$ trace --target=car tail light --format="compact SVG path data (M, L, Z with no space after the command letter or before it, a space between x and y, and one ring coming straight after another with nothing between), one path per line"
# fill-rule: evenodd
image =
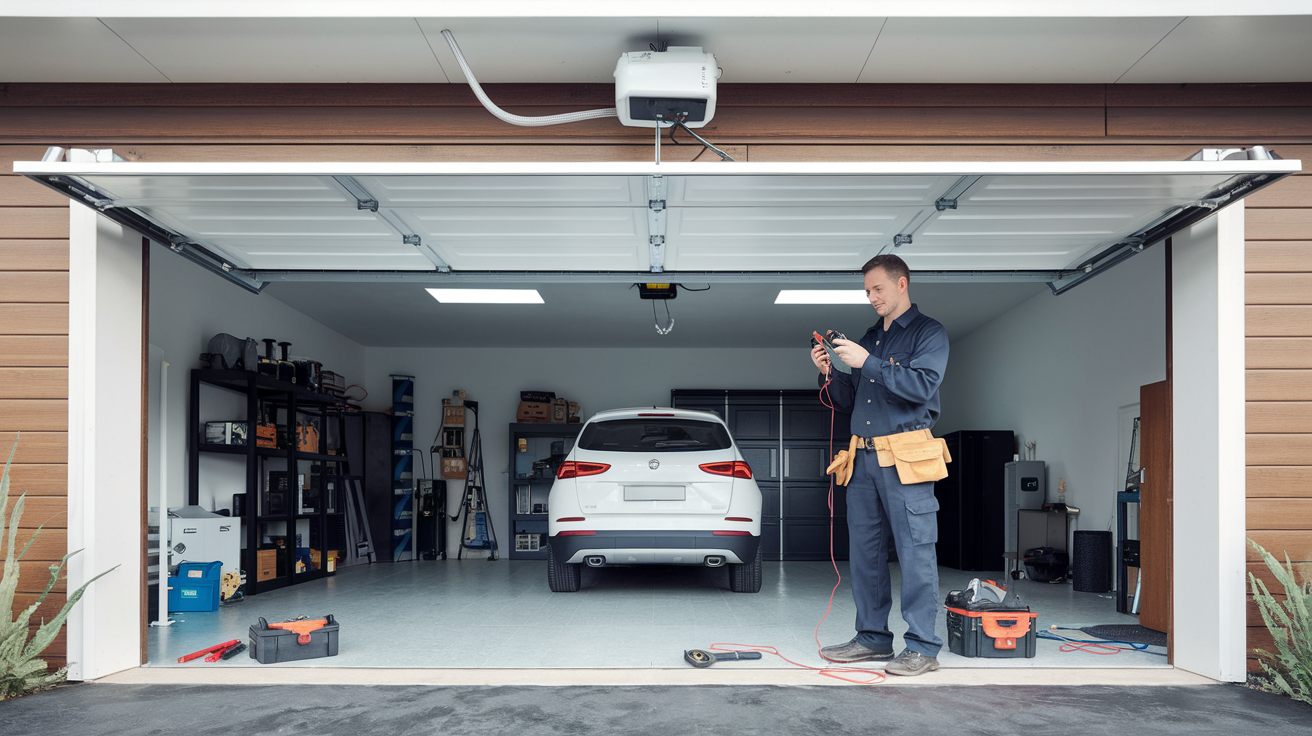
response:
M558 523L567 522L581 522L586 520L585 517L567 517L563 518L560 518L556 520Z
M556 477L558 479L564 479L589 476L600 474L605 472L611 468L610 464L584 462L566 461L559 466Z
M752 522L753 520L749 518L743 517L726 517L724 520L734 522Z
M557 536L592 536L596 534L596 531L574 530L567 530L558 532Z
M753 478L750 466L746 462L740 461L728 461L724 462L709 463L700 465L699 468L705 472L712 474L744 479L749 479Z
M734 530L717 530L712 532L714 536L751 536L750 531Z

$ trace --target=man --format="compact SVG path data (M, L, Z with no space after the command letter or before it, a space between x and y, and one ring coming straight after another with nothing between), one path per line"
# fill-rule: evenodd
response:
M833 370L823 346L812 349L811 359L822 372L821 383L829 379L828 392L838 410L851 413L851 430L859 439L847 489L851 581L857 612L855 638L844 644L822 647L820 656L835 662L887 661L885 672L909 677L938 669L937 655L943 643L935 634L939 597L936 551L938 506L932 482L903 484L896 467L881 467L872 440L922 429L926 437L939 416L939 392L950 351L944 326L919 312L908 296L910 272L903 259L892 255L879 255L867 262L863 268L866 297L882 320L870 328L859 341L834 339L834 352L851 370L851 374ZM901 570L901 612L908 626L904 651L894 659L893 636L888 626L891 596L886 529L891 531Z

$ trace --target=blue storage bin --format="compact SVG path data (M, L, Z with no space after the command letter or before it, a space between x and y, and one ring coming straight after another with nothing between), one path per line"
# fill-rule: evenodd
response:
M194 612L217 611L220 599L220 583L223 564L219 561L195 563L191 562L183 562L179 564L178 575L167 577L169 586L168 597L170 611L185 612Z

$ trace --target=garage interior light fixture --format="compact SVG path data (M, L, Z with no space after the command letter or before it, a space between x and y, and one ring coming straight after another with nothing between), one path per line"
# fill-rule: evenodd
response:
M863 290L781 290L774 303L779 304L808 305L825 305L868 304L868 300Z
M517 304L543 304L544 302L537 289L465 289L429 288L425 290L440 303Z

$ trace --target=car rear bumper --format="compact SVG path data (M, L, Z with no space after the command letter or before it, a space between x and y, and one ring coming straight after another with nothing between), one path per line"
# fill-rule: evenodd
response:
M760 543L760 536L715 535L710 531L690 531L686 530L660 531L597 531L595 535L581 536L553 536L548 539L554 555L568 564L582 563L589 556L605 557L605 564L669 564L704 565L707 557L721 556L726 564L738 564L755 560Z

